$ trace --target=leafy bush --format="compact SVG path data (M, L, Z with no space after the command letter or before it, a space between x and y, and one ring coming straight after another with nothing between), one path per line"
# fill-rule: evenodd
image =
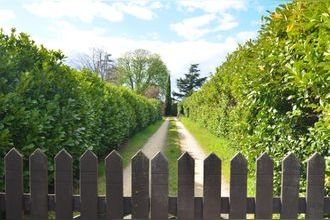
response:
M0 123L0 158L4 158L5 154L13 147L19 150L24 157L24 170L28 171L28 157L36 148L40 148L49 158L49 178L53 179L52 173L54 169L53 158L60 149L64 148L73 155L75 176L78 177L78 159L86 149L92 149L98 156L103 157L113 149L117 149L124 140L132 134L161 118L159 101L147 99L124 88L113 86L101 80L94 74L86 70L78 71L72 69L62 63L63 56L61 52L48 50L43 47L36 46L25 33L16 35L14 30L10 36L0 32ZM3 175L3 163L0 163L0 174ZM25 171L25 183L28 183L28 173ZM0 188L4 186L3 178L0 178Z
M276 160L275 185L280 186L280 161L289 151L294 152L303 164L314 152L318 152L325 157L330 155L329 149L330 137L330 83L330 2L325 0L315 1L307 1L297 0L278 7L275 11L265 18L257 40L247 42L229 55L224 63L218 67L215 75L200 90L184 101L184 109L187 116L210 130L215 135L227 137L238 150L243 151L252 165L260 154L265 151ZM327 185L327 194L329 195L330 185ZM301 174L306 175L306 171L304 167Z

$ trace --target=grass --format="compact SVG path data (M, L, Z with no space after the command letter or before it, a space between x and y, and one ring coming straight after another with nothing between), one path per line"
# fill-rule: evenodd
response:
M177 193L177 159L180 157L181 153L179 141L179 137L174 119L170 118L168 134L166 146L164 152L164 153L168 160L169 170L169 195L174 197Z
M142 147L148 140L158 129L162 124L164 121L164 119L157 121L144 129L133 135L122 147L119 151L120 155L122 156L123 162L123 167L126 167L129 163L131 159L138 150L142 148ZM99 161L98 172L98 194L104 195L106 191L105 176L105 168L104 159L103 159Z
M231 147L229 141L224 138L217 137L208 131L207 129L200 126L196 123L192 121L185 117L181 117L180 120L189 131L196 139L206 153L214 153L221 159L222 163L222 173L226 181L229 182L230 180L230 161L233 156L237 153L237 150ZM248 178L248 196L254 195L255 189L255 178Z

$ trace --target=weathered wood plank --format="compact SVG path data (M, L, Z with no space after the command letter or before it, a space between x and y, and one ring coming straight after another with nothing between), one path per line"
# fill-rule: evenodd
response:
M194 175L195 165L194 160L187 152L180 156L178 160L178 192L177 211L177 215L178 219L194 219Z
M149 159L144 155L142 151L139 151L132 159L132 219L149 219Z
M13 147L5 156L5 190L6 194L5 199L6 203L5 208L6 206L6 219L11 220L16 220L23 219L23 199L22 201L23 195L23 162L21 154Z
M264 153L257 159L256 178L256 190L255 209L256 219L272 219L273 207L273 170L274 164L272 159L265 153Z
M151 219L168 219L168 162L164 155L160 152L151 160Z
M292 152L289 155L285 157L282 163L282 178L281 201L281 211L280 215L281 219L297 219L299 202L299 189L300 163Z
M73 182L72 157L67 151L63 149L55 156L55 193L56 205L55 210L56 219L72 219L73 217L72 197L73 193Z
M44 220L48 219L48 164L46 155L39 149L36 149L30 157L30 181L31 203L31 213L32 219Z
M229 218L232 219L244 219L246 218L247 196L247 171L248 173L247 161L241 153L237 153L231 161L230 174L230 207Z
M212 153L204 160L204 177L203 196L204 200L203 207L203 218L206 219L217 219L220 217L221 203L221 161L216 155Z
M324 203L324 198L325 194L324 190L325 170L325 162L324 158L319 155L318 153L314 153L309 159L307 165L307 183L306 206L306 219L323 219Z
M168 197L168 213L175 216L177 215L177 197ZM255 214L255 197L247 197L247 214ZM124 197L123 201L124 205L123 204L124 210L124 215L130 214L132 209L131 202L131 197ZM281 197L273 197L273 214L280 214L281 204ZM221 197L221 208L220 213L229 213L229 197ZM30 205L31 198L29 193L23 193L23 210L27 211L31 210ZM80 200L80 195L72 195L73 207L73 211L80 212L81 203ZM298 204L298 213L306 213L306 198L300 196ZM48 211L55 211L55 194L48 194L48 202L49 206ZM330 215L330 197L324 197L324 215ZM5 193L0 191L0 210L5 212ZM105 206L106 200L105 196L98 196L98 202L100 203L99 210L105 210L106 204ZM203 199L202 197L195 197L195 204L197 200L198 205ZM199 213L198 209L195 213Z
M106 171L106 191L107 209L106 207L107 213L107 218L110 219L122 219L123 217L123 170L122 159L120 155L115 151L113 151L106 157L105 161Z
M96 155L91 151L87 150L80 159L80 189L81 197L80 195L81 203L81 209L80 211L81 215L81 219L85 220L92 219L97 219L98 204L97 189L97 173L98 175L97 168L98 160Z

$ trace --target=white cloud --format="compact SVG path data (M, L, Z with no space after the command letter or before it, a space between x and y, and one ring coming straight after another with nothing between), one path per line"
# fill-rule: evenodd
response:
M203 14L205 15L184 19L183 21L170 25L170 28L176 32L180 36L188 40L195 40L200 38L209 33L213 33L221 31L226 31L231 29L239 25L238 21L230 14L226 13L221 14L223 15L207 14Z
M149 9L145 7L140 6L135 4L129 3L123 4L125 3L121 3L116 5L116 8L120 9L123 12L131 15L143 20L150 20L155 16L153 12Z
M97 47L103 48L112 53L113 57L117 58L123 55L125 52L134 50L140 48L146 49L154 53L160 54L170 71L172 76L173 88L175 88L175 80L187 72L190 64L195 63L200 63L201 73L204 77L211 72L215 73L215 69L225 58L227 53L233 51L237 46L238 40L233 37L227 38L220 42L214 43L203 40L183 41L184 42L172 41L167 42L156 39L134 39L126 37L116 37L108 36L104 28L82 29L77 27L65 21L62 21L57 23L49 30L52 34L52 38L43 39L32 37L39 43L43 43L47 48L60 49L71 59L75 57L78 53L88 53L90 48Z
M205 28L205 26L210 24L210 22L217 18L214 14L207 14L201 16L185 19L184 20L180 22L175 24L171 24L170 27L173 30L180 36L184 37L186 39L190 40L194 40L199 38L212 31L211 29Z
M215 28L215 31L224 31L232 29L235 27L236 27L240 24L239 23L231 14L225 13L224 13L220 19L219 17L219 24L217 28Z
M35 2L29 3L24 4L23 7L32 13L36 15L41 17L52 18L76 18L82 21L87 22L92 22L96 17L105 19L110 22L118 22L123 20L126 13L140 19L147 20L153 19L156 15L153 10L161 8L163 6L159 3L155 2L150 2L149 0L143 1L142 0L133 2L120 1L108 2L100 0L47 0L49 1L36 0Z
M0 9L0 21L5 22L12 21L16 17L14 12L12 10L4 9Z
M178 23L170 25L171 29L175 31L180 36L184 37L185 39L192 40L198 39L209 33L231 30L239 25L239 23L233 15L229 13L230 10L234 10L238 11L247 9L247 4L246 0L232 0L228 1L204 0L182 0L177 3L179 10L184 10L190 12L197 10L201 10L204 14L204 15L196 17L185 19Z
M255 31L243 31L238 33L237 32L236 38L238 41L239 42L244 42L250 39L255 39L257 36L257 32Z
M6 32L9 32L12 26L13 26L13 22L16 17L14 11L6 9L0 9L0 28L4 28L2 29Z
M212 13L223 13L231 9L238 10L246 10L247 8L247 1L245 0L180 0L179 2L178 0L178 5L179 9L191 11L191 12L196 10L199 9L205 11L203 12Z

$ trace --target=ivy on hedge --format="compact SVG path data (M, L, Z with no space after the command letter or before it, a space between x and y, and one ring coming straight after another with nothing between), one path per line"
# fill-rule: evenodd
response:
M216 74L197 92L183 102L186 116L207 128L216 135L226 137L232 142L232 146L245 153L251 165L260 154L265 151L271 155L277 163L276 168L275 185L280 187L280 162L284 155L290 151L295 153L301 161L305 162L314 152L318 152L328 159L326 183L328 196L330 192L330 145L330 80L330 1L325 0L313 1L297 0L281 6L268 16L263 18L264 23L259 31L259 35L256 40L247 42L239 47L236 51L228 55L227 60L217 68ZM302 169L302 174L306 176L306 170Z
M22 33L18 35L13 31L10 36L0 31L0 151L0 158L4 158L5 154L13 147L19 150L24 156L24 169L28 171L28 157L36 148L40 148L49 158L49 177L53 180L52 173L55 167L52 159L63 147L73 156L75 175L78 176L78 159L86 149L92 149L98 156L103 157L113 149L117 149L126 138L157 120L161 119L161 103L157 100L150 100L122 87L116 87L99 79L96 75L86 70L80 71L74 70L62 63L64 57L61 52L49 50L38 46L27 35ZM4 186L3 177L3 163L0 163L0 188ZM25 173L25 183L28 183L27 172Z

